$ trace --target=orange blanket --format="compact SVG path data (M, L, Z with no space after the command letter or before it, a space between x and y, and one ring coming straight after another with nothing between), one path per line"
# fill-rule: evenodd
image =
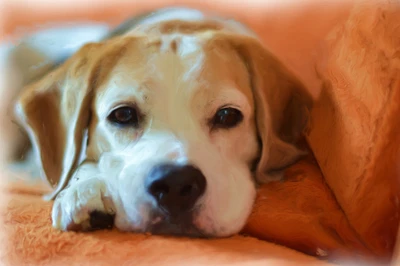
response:
M399 221L399 198L400 124L397 117L400 112L400 9L387 1L356 3L348 16L352 3L334 7L311 3L302 9L252 10L252 16L232 7L224 13L236 14L237 18L250 24L278 56L300 75L312 92L317 96L322 82L322 91L312 115L312 125L307 140L314 155L288 169L286 182L269 184L260 189L255 208L243 232L258 238L283 245L310 255L333 260L357 255L388 260L393 253ZM6 221L2 225L9 243L1 255L13 265L30 264L80 263L84 261L88 264L120 264L127 261L137 266L154 263L167 265L212 264L268 265L276 262L290 265L324 263L313 258L273 244L250 237L237 236L232 238L219 240L196 240L165 238L105 231L87 234L55 232L51 227L49 212L51 203L43 203L34 188L12 187L2 189L12 197L2 214ZM151 6L143 4L141 8L113 7L105 18L100 9L88 11L77 16L114 21L118 10L135 10L139 12ZM13 18L14 23L27 22L25 13L24 19ZM315 73L315 63L318 59L319 80ZM335 24L331 34L323 38ZM65 11L60 18L68 19ZM215 6L216 11L222 10L222 6ZM324 46L317 46L324 38ZM211 7L207 0L203 6ZM12 22L6 29L11 30Z
M399 223L400 203L400 125L399 121L400 103L400 1L362 1L353 10L348 20L333 31L328 37L325 43L323 60L319 63L319 68L324 84L324 88L312 113L313 125L308 139L327 183L332 190L347 219L368 248L381 256L391 256L394 247Z
M51 228L50 214L51 203L42 201L38 194L42 191L41 187L26 187L19 185L12 188L3 189L1 193L8 193L10 200L2 215L5 220L0 231L8 233L3 236L2 243L8 243L1 248L1 261L11 265L129 265L225 265L297 265L301 264L310 265L328 265L328 264L290 249L250 237L238 236L226 239L210 240L198 240L182 238L170 238L136 234L128 234L115 231L100 231L92 233L62 233Z

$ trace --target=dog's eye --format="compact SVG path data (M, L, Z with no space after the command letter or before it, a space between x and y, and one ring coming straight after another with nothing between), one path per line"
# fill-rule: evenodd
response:
M217 112L211 122L212 126L212 128L220 128L227 129L232 128L239 124L243 119L243 114L238 110L234 108L223 108L217 111Z
M137 112L134 108L127 106L123 106L125 107L120 107L112 111L108 117L108 120L112 122L120 125L129 126L127 125L137 126L138 124L138 117Z

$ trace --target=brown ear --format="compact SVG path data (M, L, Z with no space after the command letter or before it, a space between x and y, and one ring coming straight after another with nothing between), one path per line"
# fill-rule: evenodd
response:
M250 74L250 78L255 102L256 120L259 134L262 145L262 150L261 157L256 170L256 179L261 182L266 182L280 179L283 175L283 170L291 164L298 160L305 152L301 151L296 145L299 139L302 135L308 123L309 110L311 109L313 100L311 96L307 91L299 80L276 58L265 49L258 40L251 37L229 35L229 40L232 44L243 60Z
M45 76L45 77L24 89L16 104L16 115L22 125L30 136L31 141L39 156L44 176L54 189L53 193L47 195L47 199L53 199L66 185L74 169L79 162L84 132L88 125L89 121L91 97L91 91L95 81L94 55L99 44L88 44L63 65Z

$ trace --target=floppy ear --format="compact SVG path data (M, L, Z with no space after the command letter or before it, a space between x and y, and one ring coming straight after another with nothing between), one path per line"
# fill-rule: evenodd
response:
M256 170L256 179L260 182L266 182L281 179L285 168L297 161L305 152L300 150L296 145L303 133L308 123L309 113L312 106L313 99L299 80L276 58L265 49L258 40L251 37L231 35L229 38L235 49L243 60L249 72L254 97L257 127L262 146L261 157Z
M16 103L16 115L19 121L29 135L32 143L40 157L40 161L43 171L43 175L54 189L52 193L46 196L49 200L54 198L66 185L74 169L78 165L80 157L84 132L89 123L91 96L96 76L95 57L97 48L101 44L88 44L61 66L48 74L38 81L25 88Z

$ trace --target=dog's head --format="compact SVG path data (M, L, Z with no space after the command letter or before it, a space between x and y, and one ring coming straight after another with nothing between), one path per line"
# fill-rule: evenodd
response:
M226 33L205 31L194 35L167 35L159 37L119 37L100 43L86 45L62 66L25 90L18 102L18 113L40 155L41 164L48 181L55 187L53 196L63 189L80 162L83 152L85 160L99 162L99 170L106 181L117 209L115 223L121 230L148 231L160 233L226 236L238 232L244 225L251 210L255 195L255 183L280 178L283 169L298 159L301 153L295 144L306 124L311 100L300 82L254 38Z

